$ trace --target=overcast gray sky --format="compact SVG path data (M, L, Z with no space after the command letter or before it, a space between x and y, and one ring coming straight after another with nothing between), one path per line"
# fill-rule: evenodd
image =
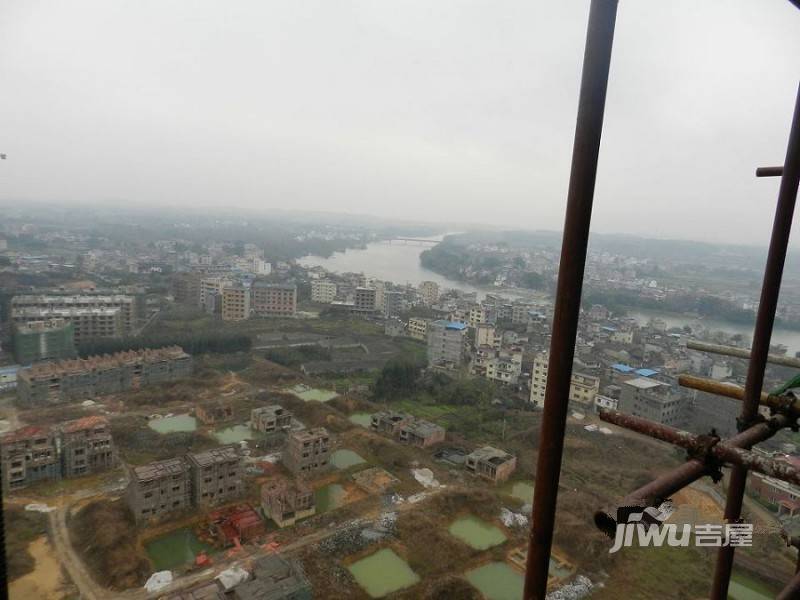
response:
M147 205L212 205L340 211L403 218L481 223L554 230L562 226L589 0L417 0L149 1L5 0L0 6L0 151L9 155L0 165L0 200L24 198L62 202L127 200ZM778 181L754 179L755 166L782 163L800 68L800 12L784 0L622 0L619 10L593 224L597 231L766 244Z

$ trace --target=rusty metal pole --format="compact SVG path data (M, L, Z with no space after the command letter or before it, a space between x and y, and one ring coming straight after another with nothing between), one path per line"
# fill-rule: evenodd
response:
M590 7L567 203L549 357L549 373L546 388L537 463L534 500L525 577L524 600L545 600L567 416L569 392L595 185L618 0L592 0Z
M748 427L757 415L784 266L790 235L800 176L800 90L799 86L789 137L762 288L751 351L740 423ZM740 466L734 466L731 473L724 516L727 523L736 522L740 517L748 470ZM727 599L730 576L732 571L735 546L720 547L715 570L711 598L715 600Z

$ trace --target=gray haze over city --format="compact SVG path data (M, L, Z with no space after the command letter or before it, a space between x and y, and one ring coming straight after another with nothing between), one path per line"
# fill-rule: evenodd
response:
M588 7L588 1L536 2L443 1L373 2L45 2L5 1L0 22L0 128L6 161L0 162L0 202L131 203L143 206L206 206L346 212L425 221L448 221L534 229L561 229L563 217ZM785 0L634 1L620 4L593 225L596 231L765 245L773 212L778 180L755 180L755 167L782 163L798 76L800 14Z

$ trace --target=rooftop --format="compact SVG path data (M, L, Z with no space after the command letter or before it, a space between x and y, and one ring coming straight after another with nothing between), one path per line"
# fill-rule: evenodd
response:
M223 446L202 452L187 454L188 458L199 466L208 466L232 460L239 461L239 456L234 446Z
M665 385L664 383L657 381L644 377L639 377L637 378L631 379L623 382L624 384L644 390L652 389L658 387Z
M154 462L143 466L135 467L133 471L136 478L139 482L149 481L183 473L187 470L188 466L183 458L173 458Z

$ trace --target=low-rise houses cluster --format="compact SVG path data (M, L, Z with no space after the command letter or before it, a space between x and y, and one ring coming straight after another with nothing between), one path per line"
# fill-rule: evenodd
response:
M381 411L370 416L370 427L374 432L382 433L403 443L422 448L428 447L444 441L446 432L444 428L438 425L407 413L392 411Z
M91 416L67 422L59 426L27 426L0 437L0 470L4 490L20 489L39 481L78 477L107 470L116 466L118 460L108 420L101 416Z
M95 356L90 358L41 362L20 370L17 376L17 396L23 406L33 406L58 403L70 400L85 399L137 389L150 385L175 381L189 376L192 372L192 358L178 346L122 352L111 355Z

